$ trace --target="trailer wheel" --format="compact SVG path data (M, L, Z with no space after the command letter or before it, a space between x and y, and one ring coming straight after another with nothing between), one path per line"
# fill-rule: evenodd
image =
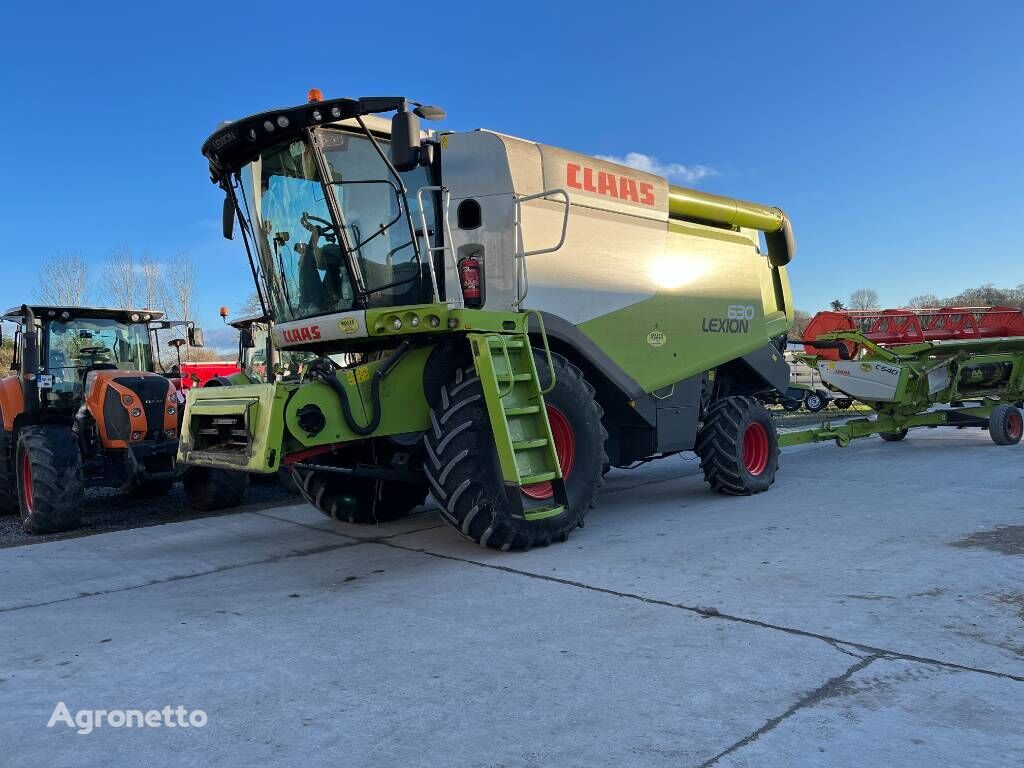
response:
M846 398L839 398L833 401L837 409L844 410L851 408L853 404L853 400Z
M400 519L424 503L429 491L428 485L347 477L329 471L295 470L295 484L303 497L325 515L339 521L360 524L384 523Z
M19 433L15 458L19 508L23 527L26 532L35 534L52 533L69 530L78 526L81 520L81 502L84 489L84 482L78 445L66 427L46 425L24 427Z
M894 432L883 432L879 433L882 440L889 442L898 442L903 440L907 437L909 430L905 428Z
M998 445L1013 445L1019 443L1024 433L1024 421L1020 410L1011 404L1004 403L996 407L990 416L989 423L989 430L992 440Z
M708 408L702 428L698 435L695 449L706 480L714 491L730 495L749 495L767 490L774 481L778 466L778 435L770 414L756 399L748 397L726 397L715 402Z
M188 505L195 510L204 511L213 511L238 506L242 501L249 483L248 472L197 466L187 467L181 477Z
M456 371L454 378L443 387L439 405L431 413L432 427L425 436L427 459L424 467L445 519L465 536L481 545L501 550L524 549L567 539L594 504L608 460L604 446L607 434L601 422L603 412L581 371L560 355L552 354L557 385L545 398L556 449L562 465L569 505L557 516L531 521L525 520L507 497L480 380L473 368ZM544 483L522 488L522 508L548 505L554 489ZM544 365L537 360L543 386Z
M819 412L827 406L827 400L819 394L815 392L809 392L805 398L804 405L808 411L815 413Z

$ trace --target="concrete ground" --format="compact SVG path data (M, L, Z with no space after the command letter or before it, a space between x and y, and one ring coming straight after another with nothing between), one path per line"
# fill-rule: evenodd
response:
M827 444L787 450L776 486L767 494L736 500L707 493L695 462L673 457L630 472L614 471L588 524L566 543L517 555L490 552L462 540L429 510L385 527L365 528L332 523L307 506L283 507L0 550L0 765L79 765L600 766L1000 766L1020 764L1024 738L1024 446L996 447L983 431L916 431L902 444L867 439L843 451ZM182 707L208 715L204 728L98 729L87 735L47 722L60 700L71 710Z

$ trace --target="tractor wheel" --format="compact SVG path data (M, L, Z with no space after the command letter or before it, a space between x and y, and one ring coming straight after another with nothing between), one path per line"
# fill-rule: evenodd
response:
M905 428L894 432L881 432L880 435L881 439L888 442L898 442L903 440L907 437L909 430Z
M163 496L170 492L175 482L173 479L165 479L145 482L141 482L135 486L129 491L130 495L136 498L154 498Z
M360 524L370 524L390 522L404 517L426 500L429 490L427 485L349 477L328 471L296 471L296 486L303 497L325 515L339 521Z
M520 515L516 502L508 500L479 377L473 368L458 370L441 391L439 404L431 413L432 426L424 438L428 458L424 468L445 519L467 538L481 545L501 550L522 549L566 540L594 504L598 488L603 484L602 468L609 463L604 447L607 434L601 422L603 412L581 371L561 356L553 353L556 383L545 399L551 429L565 481L568 506L558 515L529 522ZM554 490L549 482L522 487L522 508L527 510L552 504ZM534 353L543 387L546 365Z
M823 396L815 392L809 392L804 401L804 407L809 411L813 413L819 412L827 406L828 402Z
M767 490L774 481L778 466L779 447L776 428L769 412L753 397L725 397L713 403L705 415L703 427L698 434L695 448L706 480L714 491L731 495L749 495Z
M243 471L226 470L199 466L192 466L185 469L182 480L188 506L198 511L213 511L238 506L243 500L249 481L248 474Z
M853 399L843 398L839 398L834 401L836 408L842 410L846 410L852 407L853 403Z
M1013 405L1004 403L996 407L990 415L989 424L989 430L992 440L998 445L1013 445L1019 443L1024 433L1024 421L1020 410Z
M77 442L66 427L46 425L24 427L19 434L15 456L19 506L23 528L29 533L38 534L64 531L77 527L81 519L81 505L84 487L81 459Z

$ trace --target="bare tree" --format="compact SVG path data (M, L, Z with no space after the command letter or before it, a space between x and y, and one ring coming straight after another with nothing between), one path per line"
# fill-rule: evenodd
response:
M87 302L89 292L87 284L88 272L87 263L77 251L55 255L45 260L39 272L39 284L34 292L35 299L40 303L57 306L81 306Z
M245 301L239 306L238 310L240 317L249 317L263 315L263 308L258 294L254 289L247 297Z
M792 328L789 334L790 340L802 339L804 331L811 318L811 313L798 309L794 309L794 320Z
M168 312L174 311L175 319L186 320L193 320L196 309L194 303L195 267L190 257L182 252L174 261L169 270L168 286L171 294L168 300ZM185 347L185 360L193 360L191 347Z
M168 302L167 289L163 264L144 253L139 266L141 296L144 301L144 308L167 312Z
M869 288L860 288L851 293L849 301L850 307L855 310L870 310L879 308L879 298L876 290Z
M913 309L937 308L945 305L943 301L934 294L927 293L912 297L906 302L906 307Z
M107 299L111 305L122 309L135 308L141 296L141 288L139 278L135 268L135 260L130 250L125 247L114 251L107 257L102 271L102 275Z

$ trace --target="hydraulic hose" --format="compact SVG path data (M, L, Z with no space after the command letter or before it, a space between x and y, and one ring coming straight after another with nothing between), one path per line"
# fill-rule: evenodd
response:
M344 420L350 430L359 436L369 436L379 427L382 416L380 397L380 387L382 382L411 347L411 342L407 340L402 342L385 362L375 370L371 383L371 397L373 414L368 424L362 426L354 418L346 390L335 374L336 368L329 358L322 357L310 363L309 374L311 379L322 382L331 388L338 396Z

